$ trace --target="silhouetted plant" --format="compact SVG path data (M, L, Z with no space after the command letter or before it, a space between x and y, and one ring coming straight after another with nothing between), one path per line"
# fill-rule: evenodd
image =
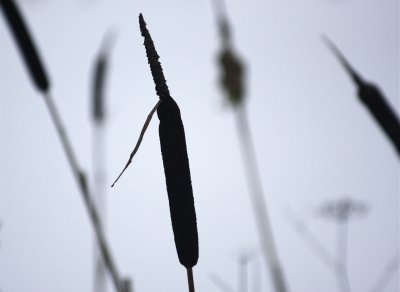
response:
M79 166L65 129L50 93L50 83L45 70L20 12L13 0L0 0L0 5L11 30L33 81L38 90L42 93L53 122L55 126L75 179L78 185L92 224L101 253L103 260L109 271L113 279L116 290L120 292L120 282L118 274L104 235L100 223L99 217L88 188L87 184L87 180L85 175Z
M139 20L141 33L144 38L144 44L148 60L155 85L156 93L160 99L149 115L143 128L138 141L129 159L121 173L112 186L116 183L131 162L139 147L145 132L153 114L157 109L157 114L160 121L159 130L159 135L168 195L172 225L177 253L180 263L187 269L188 283L190 292L195 292L192 268L197 264L198 258L198 236L193 194L186 145L184 129L179 108L175 101L170 95L156 49L153 42L142 15L140 13Z
M400 121L398 117L387 102L379 89L375 85L363 80L350 65L336 46L326 37L322 38L342 64L347 72L348 72L354 83L358 89L358 95L360 99L374 117L376 122L378 123L387 136L391 141L396 149L398 155L400 156Z

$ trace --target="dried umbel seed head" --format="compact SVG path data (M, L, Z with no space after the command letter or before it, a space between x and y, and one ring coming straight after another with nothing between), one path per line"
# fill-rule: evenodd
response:
M38 90L43 92L47 92L49 87L49 80L46 73L45 69L37 51L35 47L31 36L27 28L20 12L16 4L13 0L0 0L0 5L16 41L18 43L18 47L22 55L31 77L34 83Z

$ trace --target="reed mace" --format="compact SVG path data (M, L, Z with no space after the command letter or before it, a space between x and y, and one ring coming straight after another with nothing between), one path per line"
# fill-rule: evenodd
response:
M323 35L323 40L338 59L352 79L358 90L358 96L360 100L366 107L384 132L395 148L399 157L400 157L400 122L399 118L391 107L387 102L385 98L377 86L368 82L364 81L362 77L354 70L337 47L330 39Z
M179 108L177 104L170 94L163 72L155 46L148 30L142 14L139 14L139 22L141 33L144 38L144 44L148 61L159 100L148 116L140 134L139 139L124 168L113 184L115 184L130 164L139 147L149 123L156 110L160 121L159 130L160 145L164 168L169 202L171 220L175 243L179 261L186 269L188 282L189 292L194 292L195 288L193 276L193 267L197 264L198 258L198 237L196 217L187 151L185 134Z
M60 116L50 94L50 87L47 75L21 14L13 0L0 0L0 5L11 30L33 81L38 90L42 93L44 99L48 110L59 137L74 177L80 191L95 233L98 245L101 252L102 258L113 280L116 291L123 292L120 287L120 279L115 265L109 249L101 226L99 217L88 188L86 176L80 168Z
M283 272L278 256L274 240L267 208L264 194L259 173L246 109L244 101L245 92L244 77L244 69L241 62L232 49L232 45L230 27L227 19L223 1L214 0L214 4L223 47L219 58L222 74L220 81L223 88L230 103L235 108L237 126L246 173L250 189L250 196L256 221L260 243L266 265L269 271L275 292L286 292L287 290Z

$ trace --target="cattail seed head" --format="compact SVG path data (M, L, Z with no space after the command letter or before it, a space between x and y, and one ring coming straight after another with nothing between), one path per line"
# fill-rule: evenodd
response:
M13 0L0 0L0 5L16 41L18 43L18 47L22 55L31 77L34 83L38 90L43 92L47 92L49 87L49 80L46 73L44 66L35 47L31 36L26 26L22 16L16 4Z

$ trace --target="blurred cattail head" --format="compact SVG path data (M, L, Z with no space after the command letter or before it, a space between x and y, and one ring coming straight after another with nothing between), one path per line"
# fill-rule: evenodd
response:
M243 102L245 93L244 76L244 67L243 63L234 51L233 49L231 29L226 14L225 2L221 0L213 0L214 8L220 35L222 46L221 52L218 56L218 62L220 69L220 77L219 81L220 85L224 91L229 104L236 106L240 105Z
M245 93L244 84L244 67L242 63L238 57L234 53L231 49L227 48L228 49L223 50L219 56L220 73L221 75L220 80L220 84L223 89L228 100L231 105L236 106L240 105L243 102Z
M93 83L92 116L95 123L100 123L104 121L105 115L105 95L106 79L109 66L110 51L115 39L115 33L112 31L107 31L107 32L103 39L101 46L100 51L97 56L94 64Z
M39 91L47 92L49 87L49 80L45 70L44 66L34 45L33 39L28 29L17 5L13 0L0 0L0 6L9 25L9 26L18 45L19 50L24 60L30 75L35 85Z

